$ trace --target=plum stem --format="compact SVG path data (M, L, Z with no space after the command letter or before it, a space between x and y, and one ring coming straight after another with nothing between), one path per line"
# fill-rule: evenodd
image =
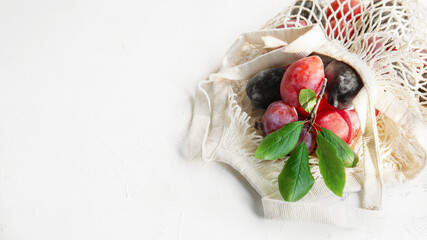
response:
M324 80L321 91L316 101L314 109L311 111L306 120L308 121L309 125L307 132L308 133L313 127L313 125L317 115L317 110L320 102L325 92L326 87L327 83L327 78L324 78ZM305 140L305 135L304 138Z

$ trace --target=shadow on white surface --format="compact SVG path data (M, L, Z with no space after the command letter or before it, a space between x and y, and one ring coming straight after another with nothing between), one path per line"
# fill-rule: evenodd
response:
M256 192L256 191L247 181L240 173L228 165L224 163L217 163L223 166L227 173L231 174L240 184L244 189L246 191L250 194L252 201L250 204L251 208L256 215L263 218L264 216L263 208L260 195Z

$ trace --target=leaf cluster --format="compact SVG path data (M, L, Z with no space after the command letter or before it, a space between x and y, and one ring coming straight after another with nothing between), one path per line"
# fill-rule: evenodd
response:
M278 177L279 190L284 200L292 202L297 201L304 197L312 187L314 183L314 179L310 171L308 150L304 141L298 142L304 124L309 124L316 132L316 138L317 148L315 152L319 160L319 169L326 185L336 196L342 196L346 180L345 167L355 167L359 160L357 154L340 138L328 129L322 128L318 132L314 125L312 118L311 120L292 122L287 124L278 130L265 137L256 150L255 156L257 159L272 160L276 160L291 153L282 170ZM300 104L306 112L316 111L315 107L319 102L316 98L316 94L311 89L304 89L300 91L299 100Z

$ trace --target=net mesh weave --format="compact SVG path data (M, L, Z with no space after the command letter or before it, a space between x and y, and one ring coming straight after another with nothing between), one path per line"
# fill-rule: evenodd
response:
M286 8L264 25L263 29L288 28L300 27L315 24L320 24L323 30L331 40L347 48L349 52L356 54L374 70L376 82L381 91L389 92L402 101L402 108L406 108L416 115L425 120L427 116L427 44L425 40L427 36L427 30L423 24L425 17L422 12L418 10L416 1L400 1L396 0L382 1L377 0L365 1L360 4L351 6L347 3L335 6L324 0L316 1L303 0L294 2L291 6ZM420 145L417 141L402 128L388 118L386 113L379 112L377 116L377 122L380 141L380 154L383 170L392 170L407 171L418 168L425 157ZM244 144L253 151L261 139L262 133L258 126L263 111L254 108L246 97L245 88L247 81L236 81L232 83L233 88L233 99L238 105L233 109L246 112L249 116L248 122L250 126L246 134L252 135L253 142ZM266 162L261 160L257 165L271 182L275 183L282 167L287 157L279 160ZM246 62L272 50L248 43L244 48L237 64ZM320 178L316 157L310 156L311 170L315 178ZM360 136L353 141L351 147L363 158ZM360 166L353 169L346 169L348 173L361 171ZM256 161L253 156L248 155L249 161Z

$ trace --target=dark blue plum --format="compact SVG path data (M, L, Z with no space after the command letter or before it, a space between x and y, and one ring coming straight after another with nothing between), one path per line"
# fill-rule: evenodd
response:
M280 86L282 78L286 70L285 68L269 68L271 69L266 69L259 72L250 79L246 87L246 91L247 95L255 107L265 109L273 102L281 99L280 90Z
M336 108L342 110L346 110L354 107L352 102L354 98L363 86L363 84L360 77L357 73L352 67L345 63L340 61L332 61L325 69L325 76L328 82L326 87L325 94L326 98L330 105Z

